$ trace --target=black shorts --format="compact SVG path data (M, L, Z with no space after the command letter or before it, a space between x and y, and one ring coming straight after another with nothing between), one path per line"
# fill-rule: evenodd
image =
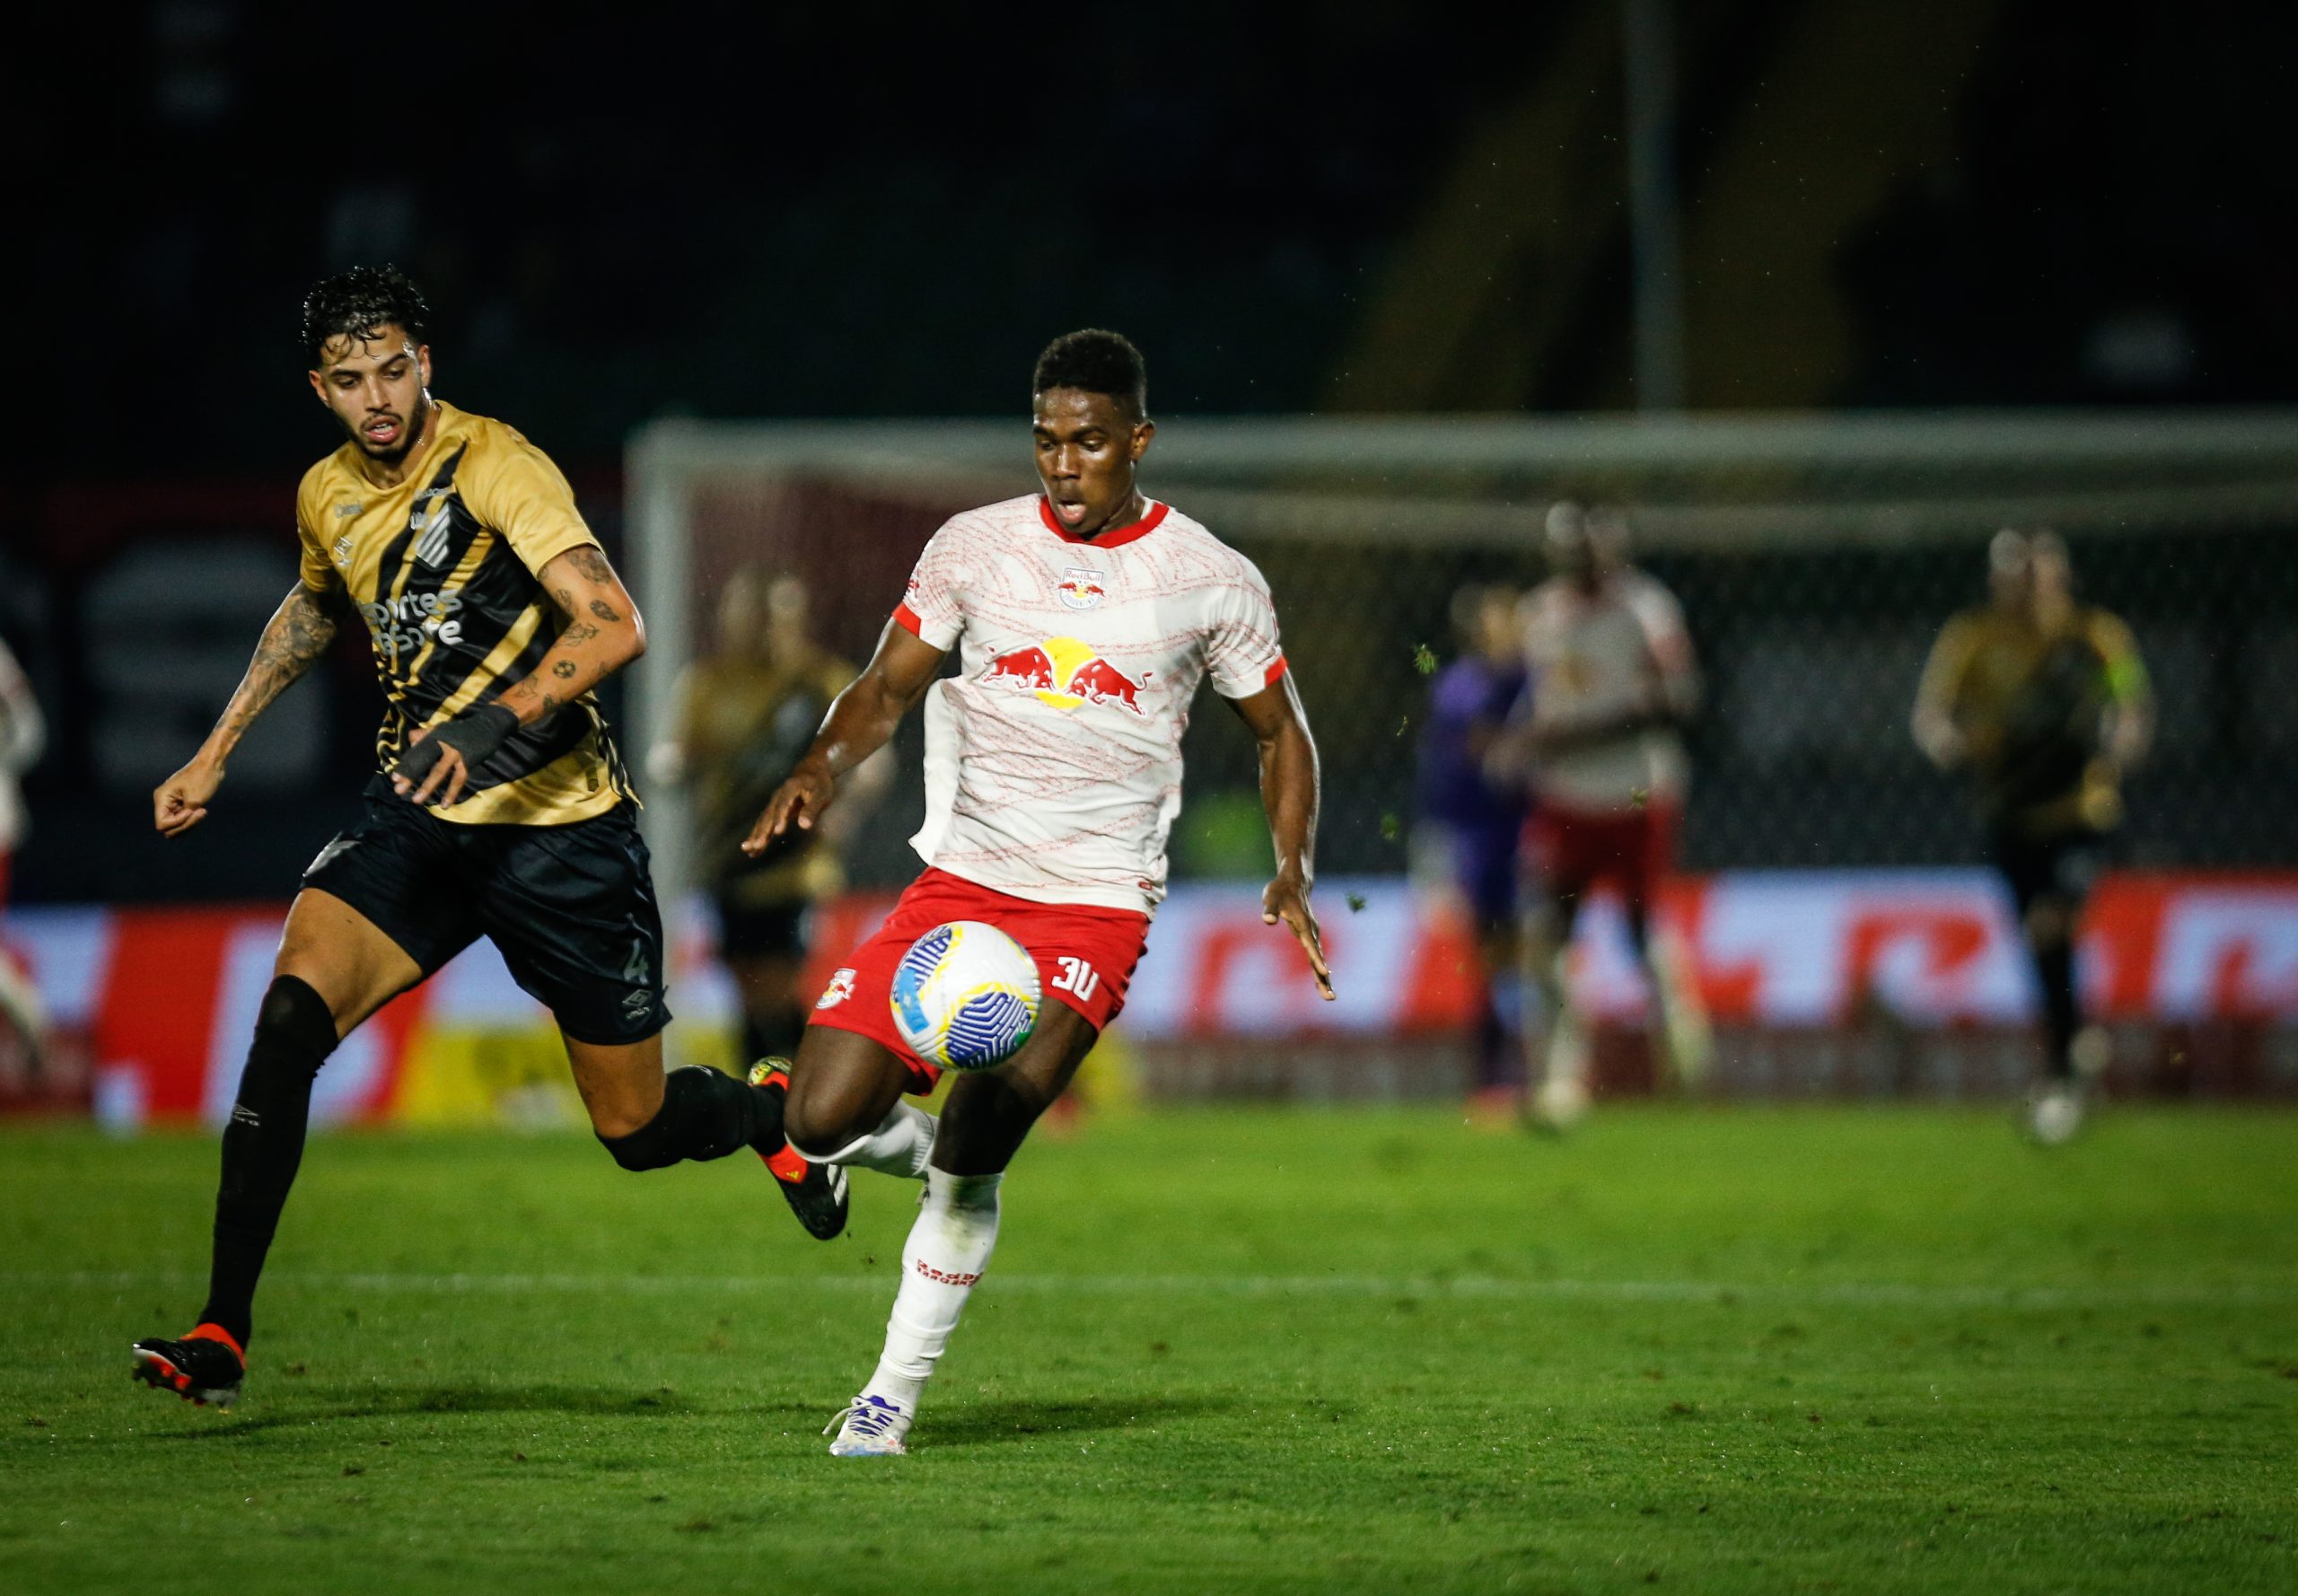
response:
M2053 897L2080 908L2113 859L2110 835L2087 829L2035 837L2005 825L1997 829L1992 841L1993 861L2010 889L2017 910L2022 918L2039 898Z
M338 898L366 917L409 955L426 978L481 934L493 941L519 987L552 1011L564 1034L578 1041L614 1046L645 1040L667 1025L662 929L649 873L648 853L627 802L587 820L557 826L453 824L394 793L380 775L366 787L360 818L323 849L304 874L303 884Z

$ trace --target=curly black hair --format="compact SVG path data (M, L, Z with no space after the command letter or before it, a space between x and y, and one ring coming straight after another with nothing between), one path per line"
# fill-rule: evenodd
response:
M1104 329L1086 329L1063 335L1048 346L1037 361L1032 380L1033 394L1066 387L1114 397L1136 423L1147 416L1145 364L1139 350L1122 335Z
M301 328L305 351L315 367L320 361L327 343L339 337L369 338L384 324L398 324L418 346L427 339L430 307L420 288L394 264L356 267L320 280L308 293L302 305Z

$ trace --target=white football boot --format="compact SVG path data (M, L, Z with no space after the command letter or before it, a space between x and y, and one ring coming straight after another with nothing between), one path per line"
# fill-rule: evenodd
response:
M1587 1083L1592 1063L1590 1040L1576 1012L1567 1007L1554 1017L1545 1054L1543 1076L1527 1105L1527 1120L1532 1128L1553 1134L1567 1133L1586 1117L1592 1099Z
M834 1425L838 1431L829 1451L835 1457L905 1456L905 1438L915 1416L897 1402L865 1391L833 1417L823 1432L827 1435Z

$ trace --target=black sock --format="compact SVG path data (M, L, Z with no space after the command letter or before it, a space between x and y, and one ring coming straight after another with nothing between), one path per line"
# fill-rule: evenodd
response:
M2074 956L2071 943L2062 941L2035 949L2034 960L2041 989L2047 1072L2051 1079L2063 1082L2073 1079L2072 1045L2080 1025L2079 1000L2075 984Z
M244 1347L250 1337L252 1297L285 1202L301 1162L315 1075L338 1042L336 1022L323 999L306 983L293 976L276 978L263 1000L232 1113L222 1138L222 1173L215 1210L210 1291L200 1321L221 1326Z
M781 1141L781 1093L752 1087L707 1066L687 1066L666 1074L662 1106L646 1125L622 1137L598 1137L620 1166L635 1171L662 1168L686 1160L710 1161L748 1146L771 1152Z

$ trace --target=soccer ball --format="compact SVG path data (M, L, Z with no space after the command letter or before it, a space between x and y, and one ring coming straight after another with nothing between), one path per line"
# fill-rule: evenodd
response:
M1042 998L1039 975L1033 958L1014 939L995 926L975 920L940 925L918 938L900 959L892 981L890 1000L894 1020L909 1047L926 1062L958 1070L987 1069L999 1064L1017 1051L1031 1033Z

